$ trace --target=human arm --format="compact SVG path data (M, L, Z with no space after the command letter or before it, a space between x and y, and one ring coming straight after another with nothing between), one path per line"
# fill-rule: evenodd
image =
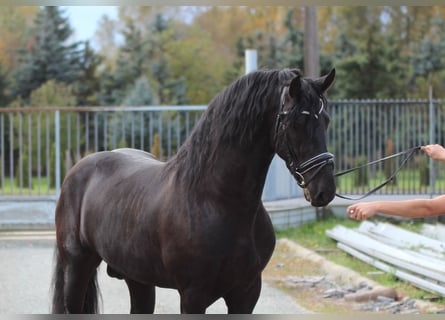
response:
M421 218L440 215L445 213L445 194L432 199L419 199L396 201L386 201L364 202L351 205L347 208L347 212L350 217L357 220L363 220L368 218L377 213L408 218Z

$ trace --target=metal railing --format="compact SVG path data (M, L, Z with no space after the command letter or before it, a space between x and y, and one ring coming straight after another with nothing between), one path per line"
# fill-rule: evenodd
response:
M90 153L122 147L136 148L153 152L162 160L166 160L176 152L200 117L206 106L190 106L184 107L165 106L161 107L147 107L127 108L119 107L43 108L0 109L0 159L1 165L0 196L28 196L58 195L62 179L70 167L81 158Z
M336 170L340 171L361 165L371 161L421 145L433 143L444 144L445 132L444 123L445 117L443 100L358 100L356 101L334 101L330 103L329 108L331 123L328 131L329 149L336 157ZM444 163L435 162L419 152L400 172L392 183L378 192L378 194L439 194L445 192ZM339 193L348 194L363 194L382 182L396 170L403 158L387 161L341 177L337 180L337 189Z
M63 175L77 161L89 153L121 147L137 148L152 152L165 161L176 152L200 117L206 106L163 106L159 107L88 107L66 108L0 108L0 198L15 196L24 197L58 196ZM398 100L358 100L354 101L330 101L329 108L331 122L328 132L328 150L336 156L336 170L339 171L419 145L430 143L444 143L444 102L437 100L420 100L416 101ZM394 183L378 192L382 194L437 194L445 192L444 164L434 163L419 153L400 173ZM338 192L345 194L362 194L384 180L389 173L397 168L398 164L396 160L364 169L356 173L351 173L337 180ZM274 200L299 196L301 192L282 161L276 157L273 161L267 177L263 200Z

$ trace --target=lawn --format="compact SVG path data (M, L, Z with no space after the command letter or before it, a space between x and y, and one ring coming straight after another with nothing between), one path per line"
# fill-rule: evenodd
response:
M31 189L28 184L23 183L23 188L20 188L18 183L16 179L5 178L1 180L0 189L0 195L7 196L16 196L25 195L29 196L50 195L56 195L56 188L48 188L48 180L46 176L44 177L33 177Z

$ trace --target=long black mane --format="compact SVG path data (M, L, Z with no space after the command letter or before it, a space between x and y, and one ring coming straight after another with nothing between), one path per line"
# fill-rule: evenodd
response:
M279 108L281 91L294 77L302 75L298 69L283 69L281 70L262 70L253 72L241 77L222 91L213 99L190 135L179 150L176 156L169 161L167 167L171 169L180 165L183 170L188 170L182 173L188 176L186 181L195 181L197 177L215 157L221 156L221 150L228 146L241 148L249 153L249 148L259 135L268 135L270 132L263 132L267 121L275 120L271 115L276 115Z

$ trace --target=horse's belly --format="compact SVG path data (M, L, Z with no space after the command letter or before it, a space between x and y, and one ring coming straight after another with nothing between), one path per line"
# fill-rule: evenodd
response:
M109 270L106 270L110 276L122 279L128 279L149 285L153 285L161 287L173 288L173 284L169 277L167 277L167 273L160 258L147 252L143 257L121 252L120 248L116 248L115 252L111 255L108 253L99 253L107 264Z

